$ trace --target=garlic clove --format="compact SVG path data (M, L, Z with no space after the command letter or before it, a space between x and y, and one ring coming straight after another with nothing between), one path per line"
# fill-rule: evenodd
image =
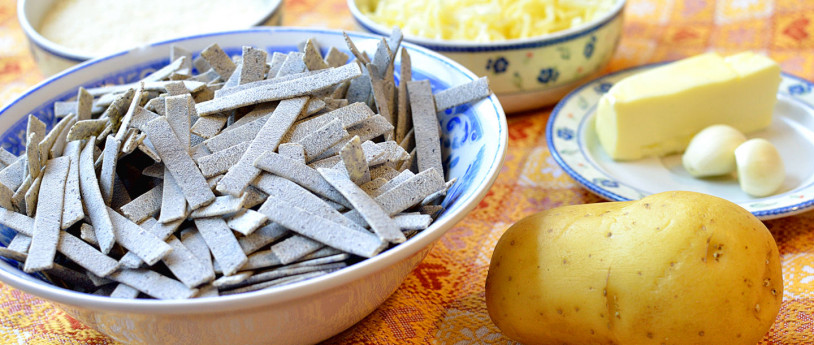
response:
M757 138L748 140L735 149L735 157L737 168L739 184L742 190L751 196L760 197L771 195L779 189L785 178L785 168L781 157L775 146L765 139Z
M682 157L682 162L685 169L694 177L701 177L722 175L730 173L736 170L736 164L734 154L734 149L746 141L746 137L738 130L728 125L719 124L710 126L702 130L693 137L690 142Z

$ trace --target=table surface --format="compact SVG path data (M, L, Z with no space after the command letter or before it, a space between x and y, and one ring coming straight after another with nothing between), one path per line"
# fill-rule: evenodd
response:
M331 344L396 343L504 344L510 342L489 319L484 299L484 283L492 251L501 234L514 222L530 214L558 206L602 201L581 187L558 167L547 148L544 132L551 108L509 116L509 143L504 166L496 182L478 207L437 242L427 257L384 304L358 324L326 342ZM766 54L778 62L784 71L810 80L814 79L814 0L628 0L623 37L608 72L647 63L681 58L712 50L729 53L750 49ZM814 344L814 211L765 223L775 237L782 256L784 291L782 307L775 323L761 344ZM0 284L0 344L112 344L116 342L81 324L47 302ZM29 53L26 40L16 20L16 0L0 0L0 104L5 105L28 88L43 79ZM284 25L353 29L354 25L344 0L285 0Z

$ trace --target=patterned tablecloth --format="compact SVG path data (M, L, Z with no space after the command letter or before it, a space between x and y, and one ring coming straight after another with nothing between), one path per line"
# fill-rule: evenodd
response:
M358 324L327 342L339 344L380 343L504 344L510 342L489 320L484 299L484 283L492 251L500 235L514 222L535 212L563 205L601 201L580 187L560 169L548 151L544 131L551 109L547 108L509 117L509 145L504 166L495 184L477 208L438 242L428 256L383 305ZM725 53L751 49L766 54L781 64L783 71L814 80L814 0L629 0L626 11L624 34L609 71L652 62L681 58L714 49ZM784 287L784 300L776 322L761 344L814 344L814 211L765 223L777 240L782 256ZM4 344L111 344L115 342L71 318L45 301L0 284L0 342ZM27 49L27 43L16 19L16 0L0 0L0 104L6 104L29 87L42 79ZM354 29L344 0L285 0L285 25Z

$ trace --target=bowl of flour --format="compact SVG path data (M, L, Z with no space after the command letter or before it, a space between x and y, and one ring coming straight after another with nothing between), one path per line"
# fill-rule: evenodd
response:
M44 75L49 76L81 62L97 57L140 48L149 43L213 32L241 29L257 26L280 25L282 21L282 0L243 0L239 1L221 0L202 1L196 0L116 0L18 0L18 19L29 41L33 57Z

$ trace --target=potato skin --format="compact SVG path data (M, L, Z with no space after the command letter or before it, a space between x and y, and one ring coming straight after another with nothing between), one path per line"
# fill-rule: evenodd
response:
M779 253L772 235L761 221L739 206L723 199L695 192L665 192L634 201L567 206L544 211L521 220L506 231L495 248L486 281L486 302L491 319L507 336L526 344L756 344L773 324L781 303L783 286Z

